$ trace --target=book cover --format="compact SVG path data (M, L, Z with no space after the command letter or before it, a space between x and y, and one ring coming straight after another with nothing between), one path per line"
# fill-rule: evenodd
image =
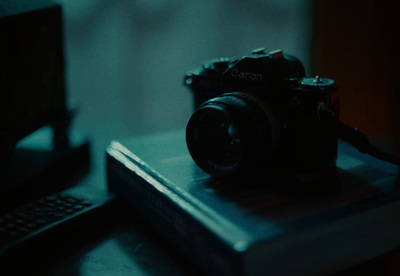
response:
M347 145L340 144L336 170L322 173L292 172L281 170L267 170L263 173L230 180L215 180L198 168L187 151L184 131L175 131L122 141L113 141L107 149L107 178L109 189L128 201L150 221L162 234L187 255L207 273L223 275L308 275L332 273L360 263L398 248L400 244L400 203L397 189L398 167L360 154Z

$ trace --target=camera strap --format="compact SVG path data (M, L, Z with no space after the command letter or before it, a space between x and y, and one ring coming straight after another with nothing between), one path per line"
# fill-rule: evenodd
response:
M400 166L400 158L394 155L389 154L383 151L371 144L367 136L356 128L354 128L341 122L337 119L339 137L343 140L349 143L353 146L359 151L370 155L374 157Z
M339 138L355 147L359 151L362 153L368 154L378 159L392 163L400 167L400 158L394 155L389 154L381 150L369 142L369 137L357 129L343 123L333 115L333 112L327 108L321 103L318 108L318 112L319 120L323 123L331 124L337 128Z

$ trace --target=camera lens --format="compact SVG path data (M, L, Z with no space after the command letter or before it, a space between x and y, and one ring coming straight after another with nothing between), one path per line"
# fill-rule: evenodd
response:
M217 177L222 177L247 172L256 169L270 159L275 147L278 133L276 129L277 123L269 107L256 99L246 94L237 92L238 93L228 93L216 98L210 100L202 104L199 109L194 112L188 123L186 131L186 138L189 151L197 165L205 171L210 174Z

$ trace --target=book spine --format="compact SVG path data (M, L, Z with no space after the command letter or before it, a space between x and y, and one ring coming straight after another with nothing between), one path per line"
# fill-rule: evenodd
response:
M221 239L205 226L205 223L193 217L188 210L184 210L176 204L174 199L160 192L160 187L156 188L155 185L163 187L163 183L150 175L128 159L123 162L108 152L107 157L107 180L109 190L121 196L130 203L146 217L151 224L177 248L184 254L192 259L194 263L206 272L214 275L241 275L241 254L233 250L231 246Z

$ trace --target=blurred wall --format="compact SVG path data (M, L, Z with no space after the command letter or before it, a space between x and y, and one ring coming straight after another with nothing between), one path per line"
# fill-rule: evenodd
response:
M399 49L398 28L400 1L356 0L352 1L340 0L326 0L322 1L315 1L315 31L313 41L313 59L314 71L335 79L340 87L341 103L341 120L363 131L381 148L389 152L397 152L400 157L400 93L397 82L400 71L399 62L400 58Z
M199 1L153 0L60 0L64 10L65 37L67 72L67 87L70 100L81 106L73 127L90 133L98 143L105 147L111 139L124 137L185 126L192 111L192 101L191 94L183 85L183 76L188 70L198 67L202 61L221 56L239 56L251 53L252 48L265 47L269 50L279 48L300 58L308 69L310 55L312 22L310 1L282 0L259 0L241 1L237 0Z

